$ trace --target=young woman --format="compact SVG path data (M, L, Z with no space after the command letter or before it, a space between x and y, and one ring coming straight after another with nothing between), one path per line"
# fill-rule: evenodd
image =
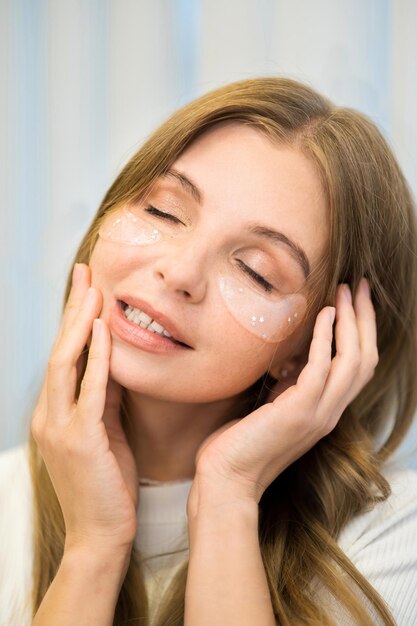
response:
M64 315L31 424L29 447L30 474L21 471L25 458L22 449L1 455L2 480L13 493L20 516L4 511L2 557L10 572L0 611L22 608L24 592L31 594L33 626L152 624L159 626L342 624L417 624L417 474L387 462L406 434L416 408L416 222L409 190L392 153L376 127L360 113L335 106L308 87L288 79L270 77L240 81L208 93L178 111L152 135L121 172L106 195L76 255L65 295ZM15 544L27 546L14 570L10 564ZM33 495L33 509L22 510L23 490Z

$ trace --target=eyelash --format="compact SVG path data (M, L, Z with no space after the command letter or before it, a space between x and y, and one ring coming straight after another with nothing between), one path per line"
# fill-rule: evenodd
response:
M274 287L261 276L254 271L249 267L242 261L238 258L238 262L243 270L257 282L266 292L270 293ZM183 223L176 217L168 213L160 211L160 210L152 206L148 206L145 211L162 219L166 219L175 223Z
M148 206L145 210L145 211L158 217L162 219L167 219L175 223L179 223L183 224L183 222L176 217L168 213L163 212L156 208L152 206Z
M254 279L257 283L261 285L264 290L269 293L273 290L273 286L261 276L255 272L249 267L245 264L239 259L238 258L238 262L244 271Z

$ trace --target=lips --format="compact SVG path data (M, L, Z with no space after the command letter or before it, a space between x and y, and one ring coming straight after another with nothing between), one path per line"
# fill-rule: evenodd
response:
M155 309L145 301L133 296L125 295L118 296L119 303L123 309L128 305L135 308L139 309L148 315L154 320L161 325L172 335L171 339L184 344L188 347L192 348L188 341L187 337L182 332L174 323L171 319L161 312Z

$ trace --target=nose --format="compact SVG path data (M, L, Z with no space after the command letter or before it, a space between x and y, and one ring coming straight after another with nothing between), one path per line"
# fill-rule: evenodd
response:
M189 302L199 302L204 298L207 288L207 274L206 270L209 262L208 256L202 241L198 239L193 242L189 241L175 242L166 247L164 251L156 261L154 265L154 274L158 281L164 281L167 288L172 291L180 295Z

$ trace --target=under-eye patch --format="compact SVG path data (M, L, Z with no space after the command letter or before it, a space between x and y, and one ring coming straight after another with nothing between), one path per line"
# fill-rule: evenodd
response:
M239 323L252 333L268 343L278 343L288 337L302 318L306 309L306 297L301 294L281 294L272 299L250 289L237 276L219 276L219 287L224 301L229 311Z
M156 228L154 222L143 217L131 211L126 206L116 211L110 213L104 220L99 230L99 236L103 239L115 243L130 245L145 245L154 243L160 240L162 236L160 230Z

